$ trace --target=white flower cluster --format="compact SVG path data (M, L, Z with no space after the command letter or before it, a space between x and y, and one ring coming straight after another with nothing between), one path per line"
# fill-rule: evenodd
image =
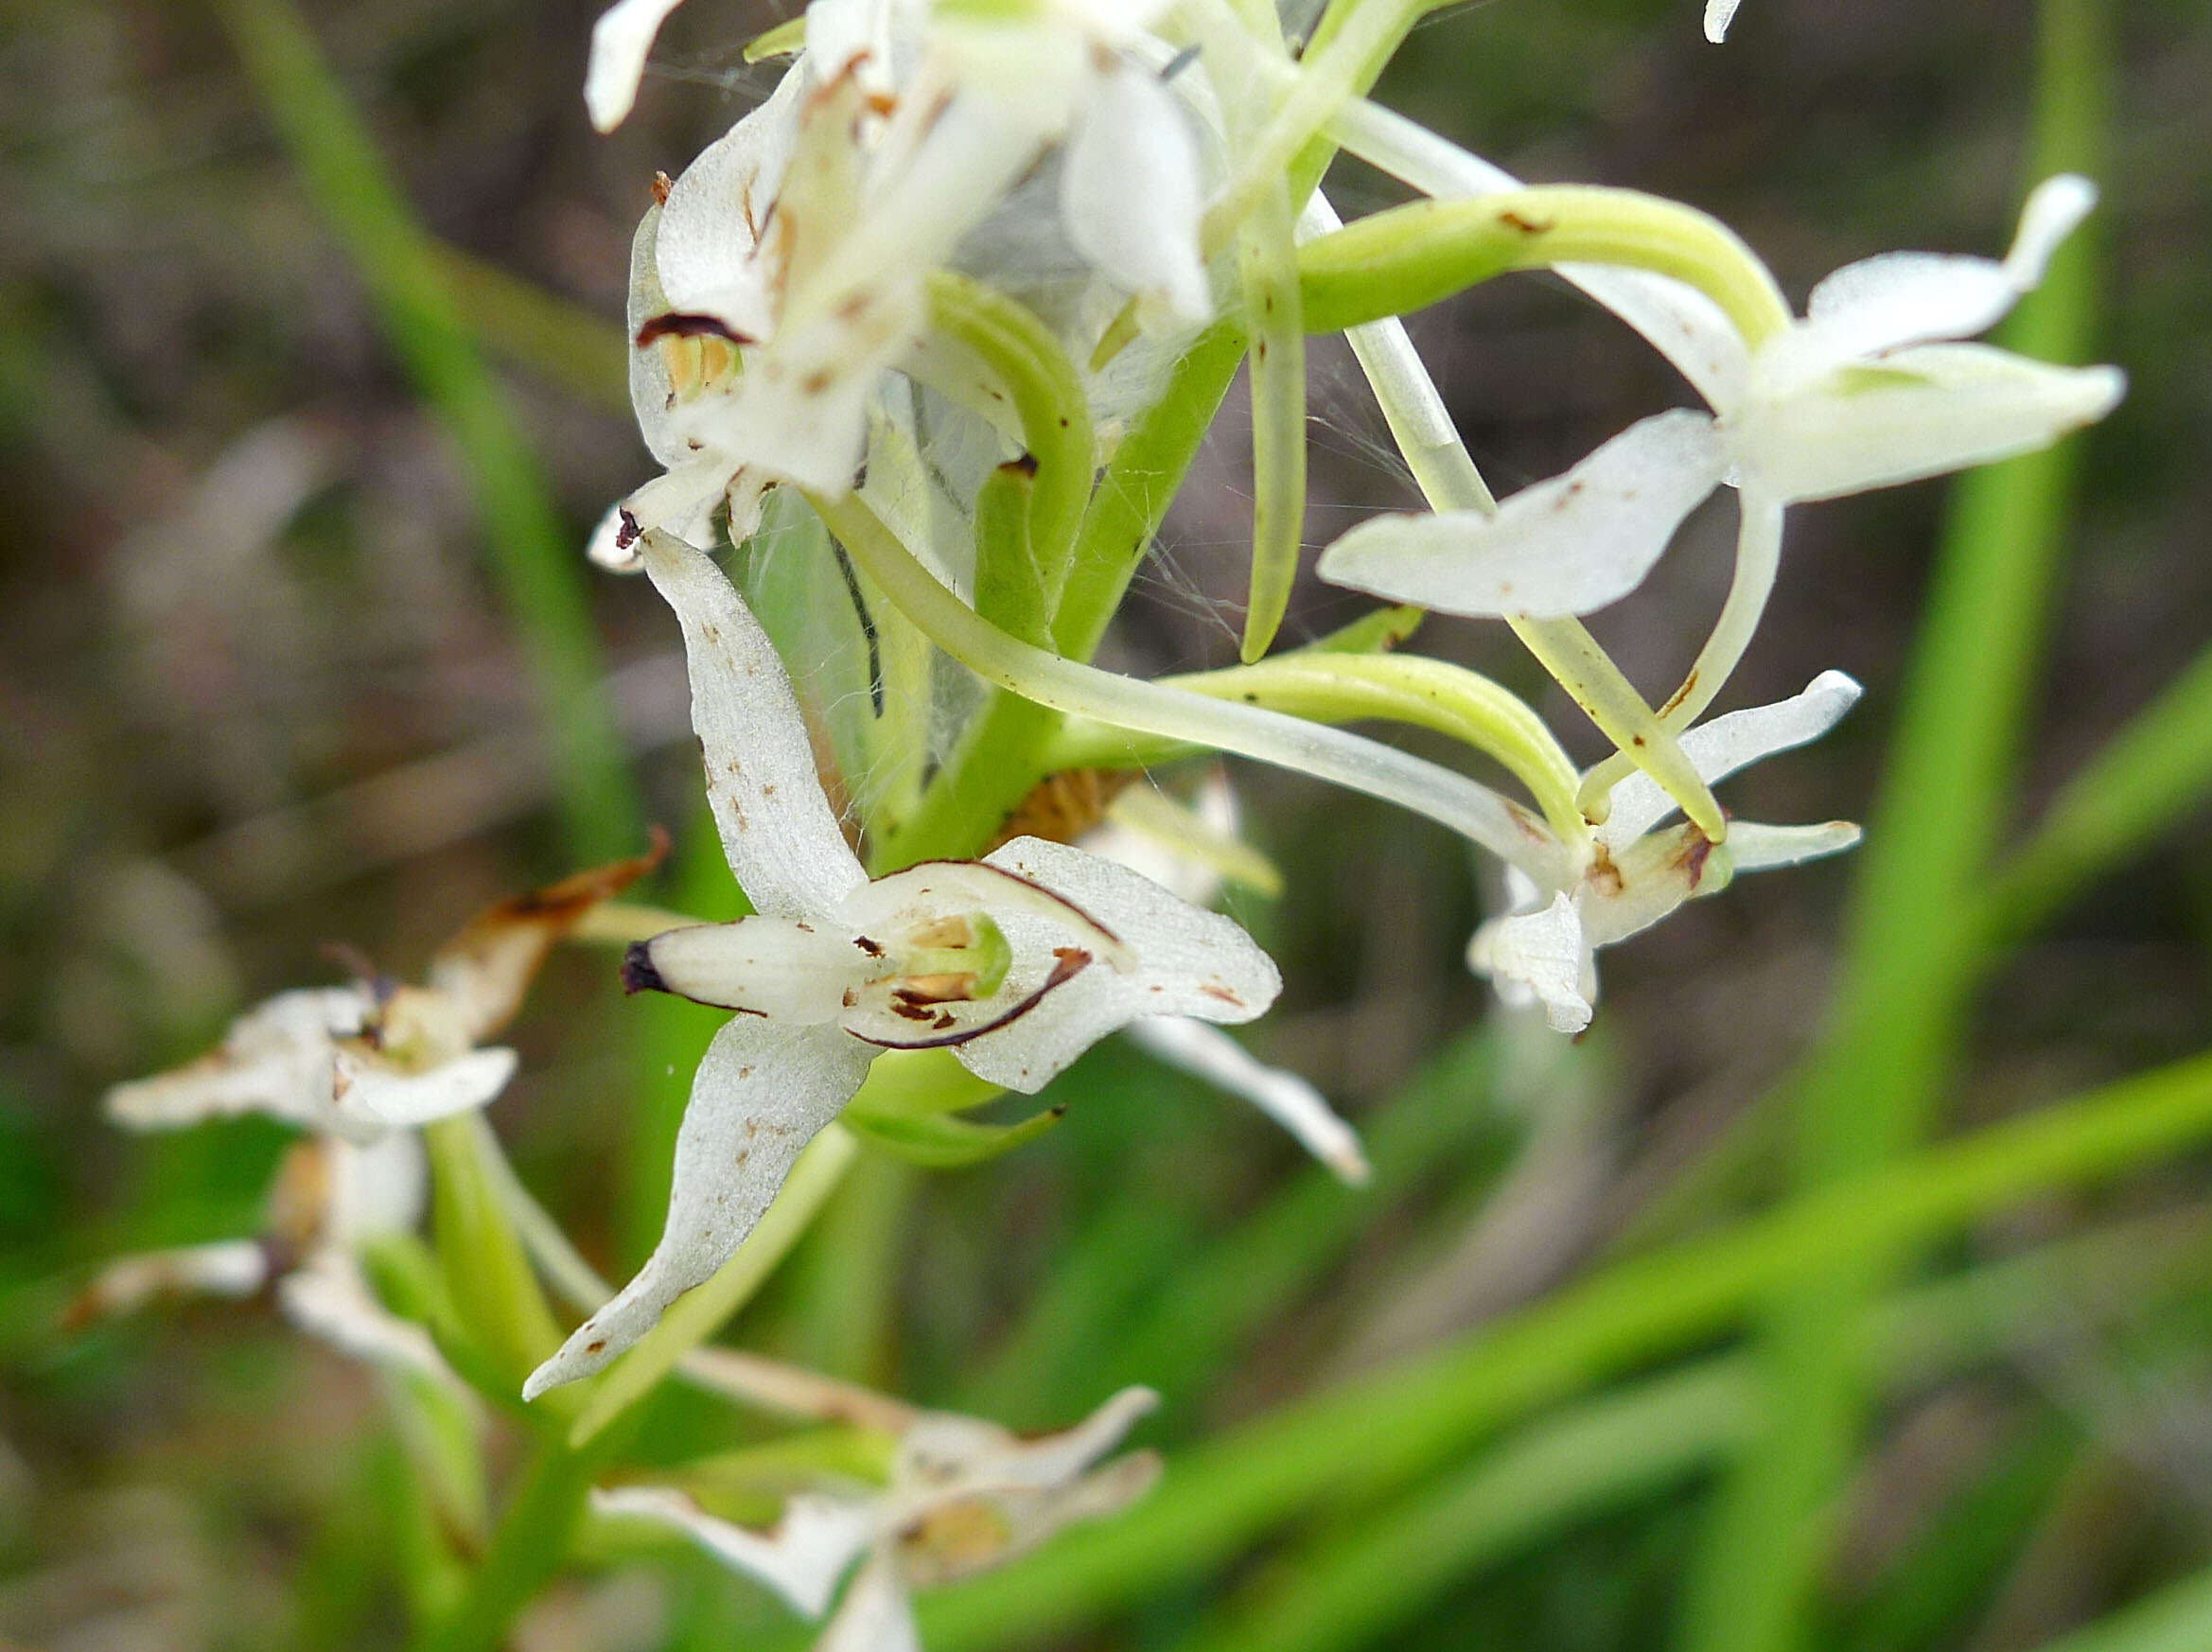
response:
M647 1263L527 1377L525 1399L606 1368L739 1252L808 1145L849 1107L886 1051L940 1051L991 1091L1034 1092L1115 1031L1259 1104L1349 1182L1366 1173L1356 1137L1309 1083L1261 1065L1219 1028L1263 1015L1282 986L1270 957L1212 904L1236 844L1233 813L1174 826L1181 854L1094 818L1033 832L977 817L948 859L897 854L865 806L850 838L818 711L713 552L751 541L774 508L808 512L876 648L874 618L922 642L857 696L930 693L933 645L1035 710L1021 754L1044 777L1055 718L1273 760L1419 807L1502 857L1511 899L1470 940L1469 966L1566 1034L1591 1023L1597 954L1746 872L1847 850L1855 826L1729 823L1710 787L1752 761L1817 740L1856 701L1858 685L1827 670L1793 699L1710 717L1774 587L1787 506L1933 476L2042 447L2106 414L2123 392L2116 370L2046 365L1971 341L2031 290L2095 199L2085 180L2061 176L2034 190L2005 260L1900 253L1847 266L1816 288L1800 319L1747 248L1697 213L1620 190L1531 189L1359 97L1390 43L1382 0L1299 55L1262 10L1208 0L815 0L782 43L798 53L772 94L658 191L631 249L631 397L658 473L613 507L591 542L595 562L648 575L681 629L709 801L750 917L654 925L627 950L621 980L729 1011L697 1073L677 1140L666 1229ZM483 1107L513 1076L515 1052L491 1046L550 947L651 863L606 867L485 913L440 953L421 988L377 980L283 994L242 1017L214 1055L110 1097L119 1121L152 1128L254 1110L302 1127L263 1237L129 1259L99 1276L80 1306L102 1312L167 1290L275 1293L293 1319L360 1356L451 1380L428 1332L384 1307L361 1260L378 1236L412 1228L423 1199L416 1127ZM1509 621L1619 749L1579 774L1532 710L1472 673L1348 645L1167 684L1100 673L1062 606L1075 587L1117 592L1228 379L1191 389L1180 460L1134 435L1228 340L1251 363L1255 435L1255 611L1289 589L1262 543L1297 549L1304 328L1326 289L1431 509L1368 519L1325 549L1319 577L1404 605ZM772 1533L730 1524L669 1486L603 1490L600 1512L671 1526L819 1616L854 1569L824 1647L914 1647L908 1590L995 1562L1142 1493L1155 1467L1143 1453L1093 1468L1153 1400L1131 1389L1069 1432L1026 1443L980 1420L899 1411L885 1481L792 1495ZM1492 501L1397 320L1439 269L1554 269L1629 322L1678 366L1709 406L1644 418L1559 477ZM1739 499L1735 583L1681 690L1654 710L1577 623L1639 588L1694 507L1724 486ZM585 98L602 131L627 115L670 0L621 0L599 20ZM1413 184L1430 201L1344 227L1297 167L1325 140ZM1330 725L1383 714L1458 733L1528 783L1529 803ZM983 334L958 334L937 309L946 290L983 292ZM1080 537L1094 517L1124 522L1121 549ZM1705 26L1717 41L1736 8L1712 0ZM1113 479L1124 445L1153 467Z

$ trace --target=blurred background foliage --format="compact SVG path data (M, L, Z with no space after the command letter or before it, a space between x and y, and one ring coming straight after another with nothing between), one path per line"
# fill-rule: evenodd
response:
M1781 595L1731 702L1777 699L1833 665L1871 691L1841 734L1730 789L1757 818L1870 817L1906 846L1750 885L1610 954L1599 1029L1575 1047L1501 1020L1458 958L1488 875L1432 826L1271 774L1240 773L1253 835L1289 874L1282 900L1238 906L1290 981L1255 1043L1327 1088L1368 1137L1375 1186L1345 1192L1250 1115L1123 1046L1101 1049L1054 1088L1067 1121L1007 1159L944 1175L869 1157L736 1333L746 1344L1023 1428L1067 1422L1124 1380L1158 1385L1174 1472L1153 1509L933 1604L932 1646L1703 1648L2120 1652L2212 1646L2212 1213L2193 1140L2101 1190L1975 1195L1950 1218L1880 1230L1933 1248L1841 1258L1833 1235L1910 1203L1817 1199L1854 1173L1943 1174L1920 1143L2198 1052L2212 1016L2207 831L2189 810L2212 741L2197 677L2010 875L1988 864L2198 654L2212 609L2212 12L2195 0L2049 6L2083 33L2043 55L2045 144L2100 142L2100 252L2024 324L2129 369L2130 400L2065 464L1795 511ZM103 1087L202 1049L245 1002L331 971L317 947L343 940L405 975L474 906L670 823L680 849L655 897L711 917L733 899L699 811L675 629L643 584L588 575L572 547L648 464L626 413L619 320L628 237L656 167L674 171L766 88L733 47L776 13L695 0L666 31L639 117L604 141L581 118L589 0L393 0L306 11L370 150L268 67L287 15L263 0L0 0L0 1644L80 1649L397 1645L428 1512L371 1381L247 1306L193 1306L61 1335L58 1313L88 1264L123 1250L252 1231L279 1135L252 1122L125 1140L98 1118ZM1417 30L1381 96L1527 176L1641 185L1716 211L1766 255L1795 295L1839 263L1896 245L1995 252L2010 230L2038 119L2037 9L2026 0L1750 0L1726 49L1705 46L1691 0L1487 0ZM621 1000L603 952L556 958L517 1035L525 1069L492 1115L526 1177L606 1272L624 1273L657 1233L672 1123L712 1012ZM1563 288L1515 279L1414 320L1473 453L1501 490L1547 474L1682 390L1648 352ZM1247 457L1233 412L1195 474L1108 650L1147 673L1234 658ZM786 1614L703 1561L589 1570L531 1610L517 1645L578 1649L796 1644ZM1596 626L1647 687L1671 681L1726 585L1727 505L1706 507L1649 587ZM1316 346L1314 536L1412 493L1342 347ZM751 1421L677 1395L654 1409L640 1450L667 1460L759 1436ZM1538 691L1501 631L1436 620L1420 643ZM1266 1503L1266 1466L1383 1464L1311 1507ZM1343 593L1301 587L1294 637L1361 611ZM1386 182L1344 167L1332 188L1347 216L1396 199ZM1793 1243L1824 1266L1781 1282L1760 1259ZM1779 1225L1739 1223L1796 1191ZM1592 756L1569 705L1544 708Z

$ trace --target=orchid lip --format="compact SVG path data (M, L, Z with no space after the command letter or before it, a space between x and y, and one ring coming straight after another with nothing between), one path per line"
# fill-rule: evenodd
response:
M909 1040L877 1037L845 1027L849 1035L866 1044L887 1049L923 1049L954 1047L1007 1028L1037 1008L1052 991L1072 979L1096 960L1091 954L1077 947L1055 949L1056 967L1037 988L992 1020L977 1026L949 1030L936 1036Z

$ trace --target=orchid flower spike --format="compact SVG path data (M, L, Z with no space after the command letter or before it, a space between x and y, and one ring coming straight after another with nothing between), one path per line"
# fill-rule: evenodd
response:
M764 1534L711 1516L681 1492L650 1485L594 1490L591 1504L600 1516L634 1518L675 1529L727 1564L770 1586L808 1617L824 1615L841 1579L857 1559L858 1571L816 1645L820 1652L918 1652L920 1642L910 1593L1005 1564L1072 1523L1117 1513L1144 1494L1157 1477L1159 1462L1151 1451L1132 1452L1097 1468L1092 1467L1158 1399L1149 1389L1132 1388L1118 1393L1083 1422L1061 1433L1027 1441L988 1421L948 1414L921 1414L899 1440L886 1486L798 1494L788 1500L777 1527Z
M65 1311L71 1326L132 1310L160 1295L204 1294L240 1300L272 1290L279 1309L295 1327L351 1357L398 1372L427 1376L459 1385L423 1327L394 1314L378 1300L357 1259L361 1246L380 1236L413 1231L424 1204L426 1175L419 1140L411 1133L399 1133L361 1147L329 1134L294 1142L282 1160L262 1235L124 1257L103 1268Z
M2029 198L2007 259L1894 253L1844 267L1814 290L1806 317L1750 347L1707 301L1678 289L1673 326L1651 334L1712 404L1712 414L1675 410L1638 422L1562 476L1521 490L1491 514L1469 510L1378 518L1357 526L1328 548L1318 564L1323 578L1382 596L1464 615L1560 617L1589 613L1629 593L1643 580L1688 513L1725 481L1742 490L1743 563L1768 567L1782 540L1782 506L1907 483L2040 448L2110 413L2125 388L2118 369L2049 366L1992 346L1957 343L1987 330L2041 281L2051 254L2095 203L2089 181L2067 174L2046 181ZM1701 710L1735 662L1703 674Z
M1646 929L1690 899L1719 892L1737 872L1786 867L1842 852L1859 841L1859 828L1845 822L1788 827L1731 821L1725 845L1714 845L1687 822L1660 829L1675 806L1647 776L1636 773L1614 789L1609 817L1595 831L1593 848L1571 883L1547 888L1508 868L1513 912L1481 925L1467 948L1470 969L1490 978L1508 1004L1541 1004L1553 1028L1573 1035L1589 1026L1597 992L1595 951ZM1830 671L1789 700L1723 715L1685 732L1681 747L1708 784L1775 752L1805 745L1832 728L1860 696L1860 687L1845 674Z
M359 1144L372 1143L391 1132L481 1107L501 1092L517 1067L513 1049L482 1046L513 1018L546 955L591 906L616 894L657 864L666 846L661 841L650 854L584 871L551 887L497 904L477 916L434 955L424 986L364 977L347 986L287 991L239 1016L218 1049L177 1070L115 1086L105 1098L110 1117L131 1129L168 1129L253 1112Z
M640 1274L528 1379L525 1398L598 1370L652 1327L668 1305L727 1262L767 1208L800 1149L846 1105L883 1049L945 1047L982 1080L1033 1093L1098 1040L1143 1016L1185 1015L1215 1022L1247 1022L1269 1008L1281 985L1273 961L1230 920L1194 907L1133 871L1075 848L1022 836L977 861L924 863L870 882L845 838L822 789L800 709L780 657L728 579L705 554L658 532L641 539L647 571L682 624L710 799L731 868L758 915L735 923L678 927L631 948L623 967L628 988L665 991L734 1011L701 1063L677 1141L669 1216L661 1241Z

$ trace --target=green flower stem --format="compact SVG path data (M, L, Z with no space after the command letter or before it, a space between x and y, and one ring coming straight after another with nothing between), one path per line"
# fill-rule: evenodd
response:
M1336 1510L1461 1458L1471 1444L1500 1425L1580 1391L1628 1366L1694 1344L1783 1288L1925 1244L1993 1211L2044 1192L2098 1182L2212 1138L2212 1055L2158 1069L1926 1150L1909 1161L1806 1192L1783 1206L1712 1235L1618 1264L1474 1333L1395 1365L1294 1401L1180 1456L1136 1519L1068 1534L1027 1565L946 1590L922 1602L925 1640L935 1652L960 1652L1048 1634L1215 1570L1277 1525L1308 1511Z
M641 811L605 691L605 676L585 592L583 561L558 514L504 393L485 367L448 280L444 257L416 220L308 29L287 0L215 0L215 6L323 216L356 265L394 348L471 474L498 583L517 625L540 696L571 850L587 862L630 852L641 836Z
M606 1432L586 1450L571 1450L556 1437L543 1437L521 1478L481 1564L454 1609L416 1638L416 1652L495 1652L506 1645L512 1621L560 1570L583 1523L590 1485L626 1441L626 1429Z
M1334 725L1363 718L1384 718L1441 731L1494 758L1523 782L1561 840L1574 845L1588 840L1589 829L1574 803L1576 770L1539 718L1521 700L1486 677L1450 663L1420 656L1301 653L1282 656L1254 665L1159 679L1164 686L1268 709ZM1045 747L1047 768L1145 765L1190 753L1185 742L1135 742L1125 732L1079 719L1064 722Z
M1975 931L1978 896L2009 807L2065 544L2081 444L2074 442L1966 474L1956 485L1887 767L1860 860L1834 1006L1821 1039L1788 1081L1799 1185L1810 1191L1852 1182L1922 1150L1963 1062L1971 999L1987 961ZM1774 1395L1769 1422L1722 1484L1683 1598L1682 1641L1692 1652L1764 1652L1800 1641L1870 1401L1854 1368L1836 1358L1838 1336L1910 1250L1870 1255L1772 1298L1764 1322L1763 1354ZM2100 0L2043 0L2037 143L2025 175L2098 170L2107 33ZM2006 346L2043 360L2086 360L2100 309L2097 237L2079 234L2055 255L2045 281L2007 321Z
M1049 599L1058 599L1093 483L1096 438L1081 380L1050 329L1024 306L980 283L950 272L938 271L928 280L931 325L974 351L1012 402L1028 453L1036 462L1035 491L1029 517L1029 536Z
M1791 308L1764 266L1731 229L1696 209L1641 192L1595 186L1534 186L1476 199L1418 201L1361 219L1299 249L1299 280L1309 332L1334 331L1421 308L1500 274L1572 263L1606 264L1644 270L1677 279L1711 297L1752 348L1791 326Z
M1120 442L1089 501L1053 624L1062 653L1084 660L1094 652L1201 444L1243 355L1242 335L1223 325L1200 337L1178 363L1165 394ZM924 859L973 855L1047 771L1039 764L1038 749L1058 721L1057 712L1019 695L998 693L976 718L915 811L878 835L872 846L872 866L880 874Z
M1245 704L1219 701L1160 684L1111 674L1029 647L991 626L935 578L855 495L839 500L809 496L851 556L935 643L992 684L1067 714L1080 714L1132 730L1202 744L1310 775L1404 806L1446 825L1509 862L1531 866L1532 875L1557 876L1551 839L1519 808L1462 775L1370 741Z
M509 1220L490 1162L499 1152L482 1113L472 1112L430 1123L423 1133L433 1175L432 1198L438 1259L446 1293L458 1320L458 1327L488 1360L489 1367L510 1395L518 1393L523 1378L559 1344L559 1334L523 1247Z
M800 1237L838 1184L857 1152L857 1141L844 1127L833 1121L804 1149L773 1204L733 1257L712 1277L676 1301L657 1327L598 1380L568 1436L571 1449L584 1451L674 1370L684 1355L714 1335L755 1293Z
M1032 476L1020 463L999 465L982 483L975 504L974 606L980 615L1019 640L1036 646L1049 646L1050 604L1031 536Z
M1266 654L1287 611L1303 547L1307 480L1307 390L1305 343L1294 220L1286 185L1280 179L1259 196L1238 233L1238 264L1249 339L1255 502L1249 598L1239 657L1249 665Z

